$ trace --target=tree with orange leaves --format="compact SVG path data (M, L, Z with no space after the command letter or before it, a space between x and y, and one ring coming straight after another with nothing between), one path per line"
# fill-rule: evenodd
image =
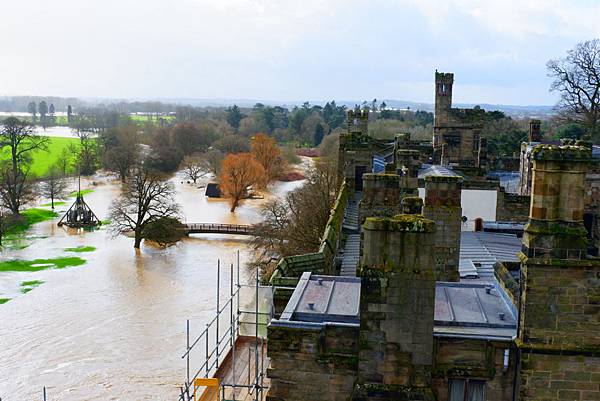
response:
M259 133L252 138L251 147L251 152L255 160L259 162L265 171L264 177L266 179L258 184L265 186L270 182L280 176L284 169L284 162L281 151L277 145L275 139L271 138L265 134Z
M226 197L230 199L231 207L230 211L233 213L239 204L239 201L247 195L248 187L258 184L264 180L265 171L261 164L249 153L240 153L236 154L228 154L223 161L221 166L220 187L221 193Z

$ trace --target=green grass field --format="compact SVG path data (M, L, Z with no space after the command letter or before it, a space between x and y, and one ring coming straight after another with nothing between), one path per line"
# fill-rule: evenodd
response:
M79 138L48 137L49 139L47 151L36 151L31 155L32 159L31 173L38 177L44 176L47 172L50 166L58 161L64 150L70 153L69 148L72 146L76 147L79 146Z
M96 250L96 247L90 246L77 246L79 247L69 248L65 248L65 251L70 252L79 252L77 253L86 252L92 252Z
M13 271L30 271L30 272L43 270L53 268L60 269L71 266L79 266L85 264L86 260L76 257L58 257L60 258L47 259L23 260L15 260L0 262L0 272Z
M32 162L30 174L36 177L43 177L47 172L50 166L57 162L65 149L70 154L69 148L72 146L79 147L79 138L50 137L49 138L48 146L46 151L40 150L36 150L30 154ZM0 154L0 157L5 160L10 160L10 154L7 148L4 148Z
M32 225L40 222L52 219L58 216L54 211L36 208L32 208L22 211L21 214L22 220L13 226L9 228L7 234L7 238L10 239L11 237L22 233L29 229Z
M131 120L132 121L136 123L144 123L149 121L157 125L160 118L169 123L174 121L176 117L173 115L168 115L158 116L158 120L156 116L138 115L131 115L129 116Z
M80 191L79 192L82 196L94 192L94 189L84 189ZM73 191L67 196L71 197L75 197L78 195L78 191ZM56 206L56 201L55 204Z

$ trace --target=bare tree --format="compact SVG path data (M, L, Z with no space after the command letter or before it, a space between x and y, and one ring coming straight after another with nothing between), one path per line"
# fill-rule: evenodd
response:
M181 164L181 167L186 178L192 181L196 185L197 180L208 173L209 169L207 162L204 158L197 154L185 156Z
M124 184L121 195L111 205L109 214L112 221L112 230L115 235L130 232L134 232L134 248L139 249L141 242L144 237L144 231L148 224L165 217L176 217L179 213L179 206L175 201L173 184L164 181L158 175L142 165L135 170L131 178Z
M51 200L51 208L54 209L54 199L60 198L64 196L68 187L68 184L62 171L60 165L54 165L50 167L50 168L44 180L41 184L40 189L42 195Z
M558 106L562 116L565 120L578 123L585 127L589 138L596 140L600 138L600 39L595 39L578 44L574 49L568 51L566 58L551 60L547 63L548 74L554 79L551 86L551 90L560 92L561 96Z
M1 173L0 194L4 205L15 214L19 214L20 207L24 202L30 192L31 186L28 180L30 157L31 152L38 150L43 150L47 149L48 138L39 136L34 133L33 126L26 122L14 117L8 117L3 123L0 133L0 149L7 149L10 156L9 165L5 165L2 169Z
M18 215L22 205L34 199L33 183L28 178L28 170L24 170L18 167L16 171L12 169L9 163L6 163L0 167L0 200L3 206L10 210L13 214Z
M263 272L268 276L271 272L269 264L285 256L315 252L319 247L329 215L339 189L335 166L329 159L325 159L308 172L307 181L303 186L289 193L283 199L275 199L266 203L261 210L263 221L255 226L255 237L251 245L255 251L253 264L266 268Z
M131 172L138 160L140 155L139 144L139 135L137 126L112 127L100 136L104 144L103 164L105 168L118 174L123 183Z
M0 207L0 248L3 244L2 245L2 241L4 237L16 223L15 215L7 209Z
M221 172L221 167L224 157L224 153L217 149L209 149L208 151L202 154L202 156L206 165L207 170L214 175L218 177Z

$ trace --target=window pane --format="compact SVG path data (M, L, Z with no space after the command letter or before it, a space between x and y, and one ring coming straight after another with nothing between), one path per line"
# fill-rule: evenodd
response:
M470 401L484 401L484 382L482 381L471 381L469 382L468 391L468 396L467 400Z
M465 381L460 379L451 379L449 382L449 401L464 401L464 395Z

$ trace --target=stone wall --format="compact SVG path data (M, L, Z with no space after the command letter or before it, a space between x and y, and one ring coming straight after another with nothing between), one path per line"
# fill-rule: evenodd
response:
M537 348L554 350L567 349L586 351L590 349L600 350L600 262L596 260L576 260L528 259L521 269L521 284L524 289L521 299L521 313L520 336L524 342Z
M517 351L512 343L495 342L483 340L468 339L436 338L435 343L436 351L433 372L433 386L437 401L448 401L449 388L449 379L472 379L485 381L484 392L486 401L501 401L512 400L514 384ZM505 350L509 350L508 363L505 367Z
M399 215L390 219L368 217L363 226L363 254L359 274L362 279L360 312L361 318L359 364L359 381L354 396L354 400L433 400L430 384L433 355L433 325L435 294L435 280L433 254L435 223L417 215Z
M425 179L425 199L423 209L423 217L434 221L436 225L435 240L435 255L436 281L459 281L460 277L458 268L459 264L460 238L461 225L462 221L461 194L462 180L458 177L430 176Z
M506 193L504 188L500 187L497 192L496 221L511 222L527 222L529 217L530 201L531 197L528 195L521 195L510 193Z
M329 325L306 324L305 327L268 326L268 356L271 362L266 375L270 378L270 386L266 399L270 401L304 401L309 400L344 401L349 399L356 380L358 357L358 328Z
M600 400L600 355L592 356L576 355L543 354L527 352L522 352L521 359L521 367L519 401L537 401L541 400L550 401L577 401Z

